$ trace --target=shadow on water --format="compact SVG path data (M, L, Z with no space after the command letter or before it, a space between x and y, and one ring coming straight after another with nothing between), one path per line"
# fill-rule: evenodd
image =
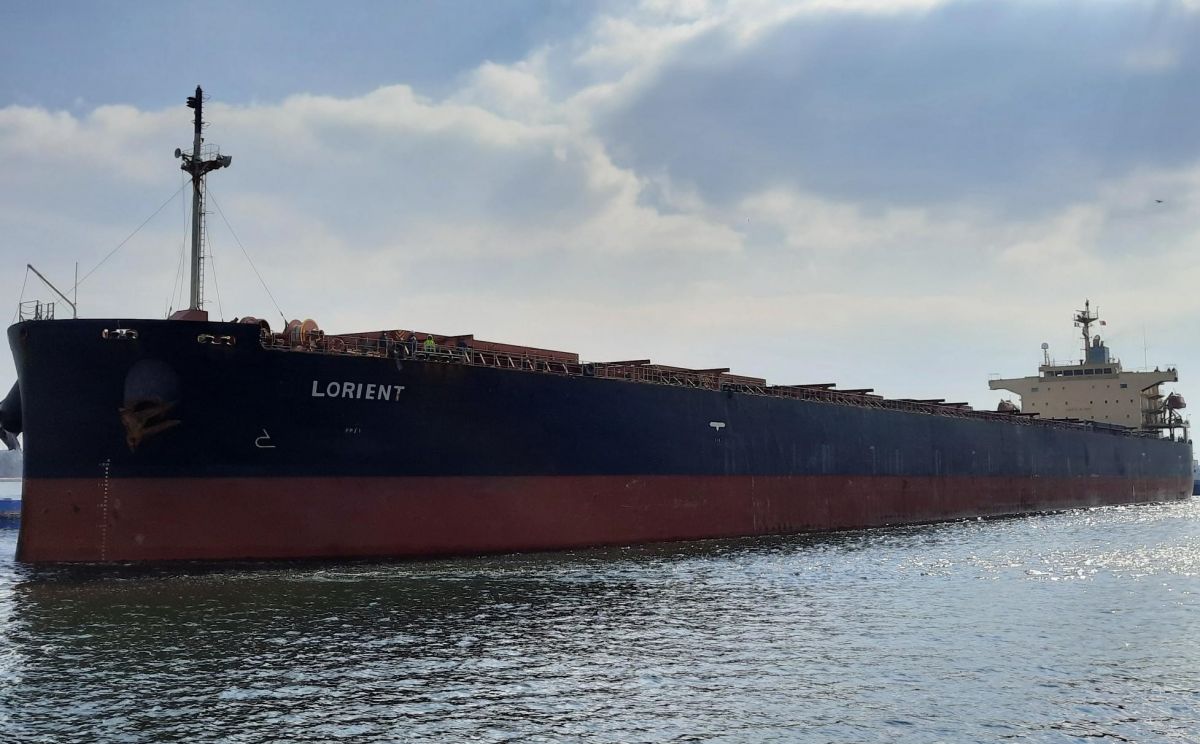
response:
M258 639L292 635L321 638L335 623L365 643L381 642L399 629L438 629L439 634L478 633L485 625L500 633L536 634L538 625L526 621L562 610L578 621L600 612L610 619L670 612L672 595L662 589L690 572L709 569L737 574L738 566L772 559L852 554L884 545L894 548L955 540L956 525L945 524L880 530L670 543L561 552L398 561L194 562L161 564L13 566L6 635L20 651L23 639L39 644L49 637L66 649L77 646L94 648L96 632L103 632L115 646L174 647L195 638L196 628L240 630L250 622ZM207 646L196 653L226 656L229 650Z
M59 637L64 644L72 645L74 629L103 627L114 633L162 634L154 645L188 637L190 628L216 623L267 622L260 630L269 636L273 619L282 624L276 630L320 634L334 618L368 638L398 627L470 628L483 623L519 622L531 613L569 607L573 613L595 611L614 616L625 612L646 614L656 603L673 601L661 588L698 572L719 573L722 581L737 580L739 567L762 565L763 561L849 561L857 554L882 549L905 552L963 543L975 522L958 522L858 531L667 543L572 551L464 557L433 560L373 561L174 562L157 564L10 566L9 621L6 634L12 640L24 629L30 638Z
M739 567L760 566L770 560L799 565L825 562L845 568L861 556L973 551L990 533L1024 528L1022 522L1039 518L1014 517L998 520L976 520L864 530L654 544L569 551L412 560L178 562L151 564L33 566L13 563L6 567L8 631L23 627L38 635L57 628L68 637L72 628L105 623L117 631L133 617L169 634L198 623L213 622L215 607L222 621L243 616L285 618L292 628L327 622L332 614L361 626L367 636L379 629L378 617L386 614L390 623L416 627L432 622L440 626L479 621L485 609L487 622L501 622L537 607L601 608L610 613L634 606L641 612L654 603L661 586L687 573L720 572L722 581L737 582Z
M166 581L212 577L285 576L291 582L309 575L324 582L337 575L348 581L379 572L393 571L403 575L435 577L464 573L494 574L546 570L561 572L602 568L606 570L624 564L645 566L695 560L726 560L763 555L785 555L816 551L851 552L872 549L881 545L931 545L943 540L956 541L963 526L985 520L970 519L957 521L848 531L803 533L600 547L576 550L458 556L430 559L400 558L192 561L148 563L13 565L14 582L19 590L42 585L80 585L89 583ZM985 521L1021 520L1023 516L993 518Z

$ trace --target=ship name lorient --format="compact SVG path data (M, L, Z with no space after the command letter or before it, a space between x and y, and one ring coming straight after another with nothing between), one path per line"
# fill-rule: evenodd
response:
M192 180L191 306L164 319L55 319L52 306L38 303L7 331L19 377L0 417L4 429L25 439L23 510L17 556L26 562L263 559L469 554L861 528L1182 498L1190 495L1192 454L1177 401L1158 392L1176 372L1126 373L1088 329L1097 320L1089 306L1075 319L1084 327L1085 357L1077 364L1044 364L1037 377L992 382L1021 396L1023 404L986 412L943 400L898 400L827 384L776 385L724 369L684 369L640 359L585 363L574 353L401 328L330 335L311 321L291 321L277 332L257 317L214 322L203 308L204 178L232 160L203 143L203 93L198 87L188 105L195 109L193 148L175 153ZM1074 392L1103 384L1083 411Z

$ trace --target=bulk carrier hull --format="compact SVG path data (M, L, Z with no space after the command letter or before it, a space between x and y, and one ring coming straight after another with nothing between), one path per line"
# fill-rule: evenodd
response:
M446 347L425 355L379 332L364 343L280 346L254 324L108 319L19 322L8 330L18 369L25 446L24 504L17 556L22 562L409 556L517 551L871 527L1186 498L1192 491L1191 444L1081 423L1055 422L817 390L764 388L713 370L680 375L674 384L655 384L627 372L638 364L581 365L564 356L506 355Z

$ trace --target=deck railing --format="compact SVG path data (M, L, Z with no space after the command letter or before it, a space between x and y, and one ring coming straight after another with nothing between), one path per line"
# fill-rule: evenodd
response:
M56 305L52 302L44 302L36 300L24 301L19 303L18 314L20 321L33 320L53 320L55 316L54 311Z

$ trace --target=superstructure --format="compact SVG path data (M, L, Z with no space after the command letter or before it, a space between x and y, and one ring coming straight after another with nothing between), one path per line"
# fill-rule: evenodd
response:
M988 380L992 390L1007 390L1021 397L1021 410L1046 418L1094 421L1147 431L1163 431L1173 438L1177 433L1186 439L1187 425L1180 412L1185 406L1184 398L1174 393L1165 396L1160 389L1164 383L1178 381L1178 371L1172 367L1126 372L1099 335L1090 333L1093 325L1104 323L1086 300L1083 309L1076 312L1074 320L1083 337L1082 357L1076 362L1051 361L1047 345L1043 344L1043 364L1039 366L1037 376Z

